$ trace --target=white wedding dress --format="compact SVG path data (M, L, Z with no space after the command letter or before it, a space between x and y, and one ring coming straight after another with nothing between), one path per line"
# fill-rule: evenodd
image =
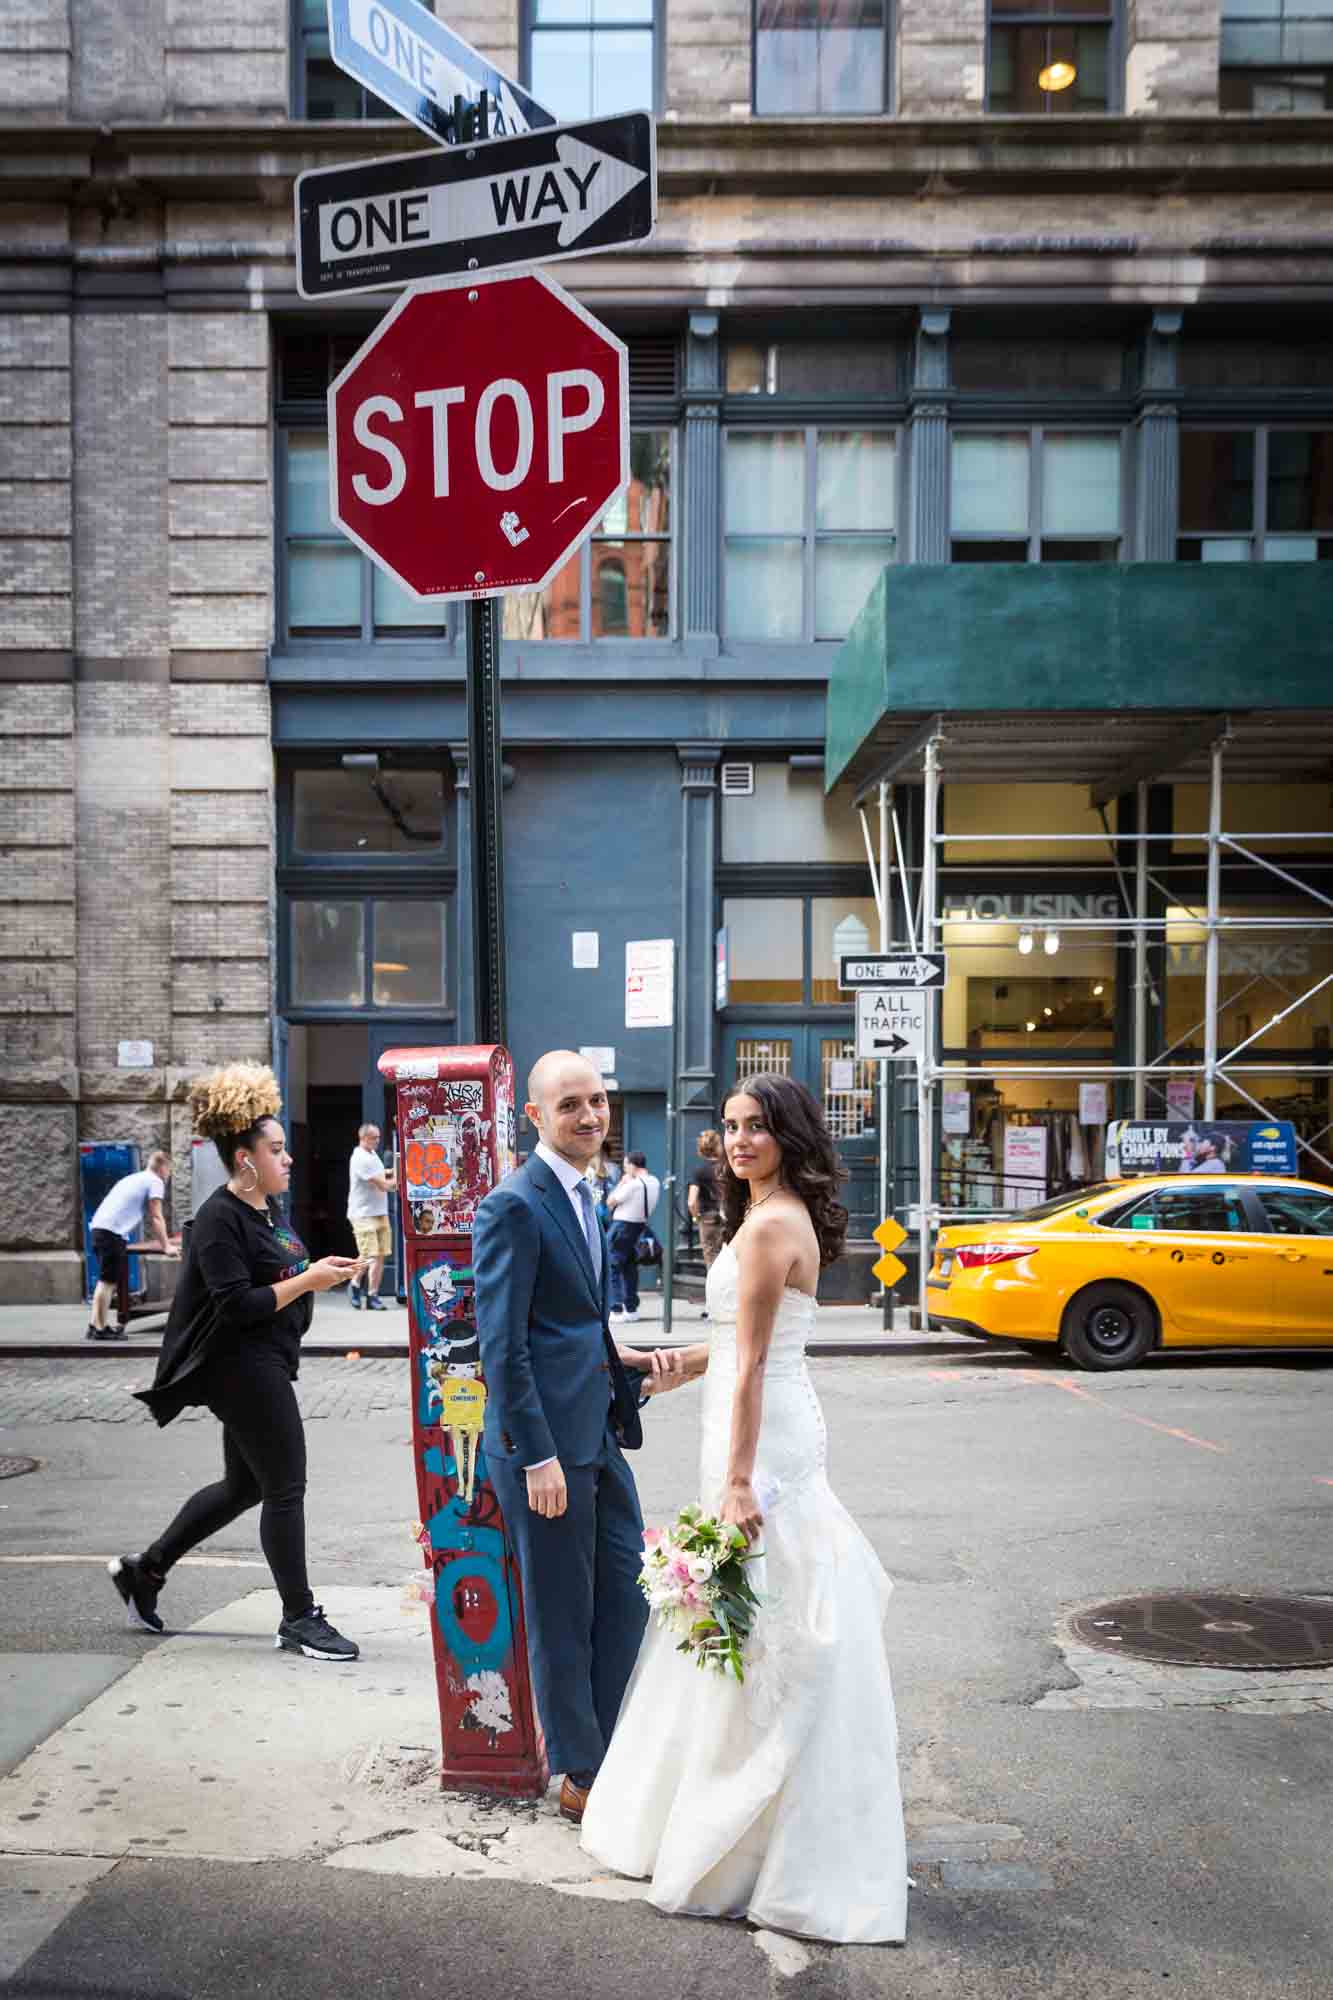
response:
M807 1294L787 1289L777 1315L764 1380L762 1423L754 1482L764 1512L763 1555L749 1572L761 1601L746 1655L743 1686L675 1651L675 1637L653 1620L629 1684L611 1744L584 1811L582 1847L621 1875L650 1879L649 1900L664 1912L741 1918L799 1936L844 1943L899 1942L905 1935L907 1881L893 1695L882 1630L891 1584L871 1546L827 1484L825 1423L804 1358L816 1306ZM709 1273L710 1359L703 1390L700 1501L710 1511L718 1506L726 1472L736 1371L737 1262L728 1244Z

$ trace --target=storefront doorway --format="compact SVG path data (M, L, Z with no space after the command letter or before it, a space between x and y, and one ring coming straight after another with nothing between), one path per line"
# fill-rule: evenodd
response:
M877 1065L856 1061L852 1035L835 1023L778 1023L729 1021L724 1030L719 1092L729 1089L733 1081L765 1072L794 1077L807 1086L821 1106L849 1177L841 1196L850 1216L849 1235L866 1238L881 1219L875 1212L878 1198L879 1101Z

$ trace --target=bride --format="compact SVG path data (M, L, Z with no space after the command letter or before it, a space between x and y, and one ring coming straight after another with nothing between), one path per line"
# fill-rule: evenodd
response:
M841 1171L821 1111L805 1087L786 1077L760 1074L739 1085L724 1104L723 1207L726 1241L707 1278L711 1344L686 1350L682 1379L705 1373L699 1500L763 1548L748 1573L762 1603L746 1651L744 1684L698 1668L660 1624L649 1629L583 1818L582 1845L594 1858L624 1875L651 1879L649 1900L664 1912L738 1918L805 1937L844 1943L901 1942L905 1936L907 1886L894 1705L881 1629L891 1586L873 1550L827 1484L825 1423L805 1362L819 1270L841 1255L848 1217L835 1198Z

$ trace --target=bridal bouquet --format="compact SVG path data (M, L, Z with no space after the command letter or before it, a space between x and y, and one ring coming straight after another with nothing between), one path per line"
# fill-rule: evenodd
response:
M638 1581L650 1607L664 1626L680 1635L677 1650L695 1658L696 1663L744 1681L743 1652L759 1602L744 1570L760 1551L751 1547L738 1527L722 1525L716 1517L704 1515L698 1505L688 1505L669 1528L644 1530L644 1561Z

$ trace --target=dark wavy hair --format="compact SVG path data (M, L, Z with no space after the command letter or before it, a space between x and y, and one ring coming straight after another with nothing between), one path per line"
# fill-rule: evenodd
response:
M759 1102L769 1129L781 1149L783 1182L804 1202L818 1238L822 1268L832 1264L843 1254L849 1215L836 1196L847 1174L837 1155L823 1113L807 1087L787 1076L764 1073L736 1081L723 1100L723 1108L738 1095L747 1095ZM725 1241L733 1239L744 1220L749 1206L749 1184L734 1174L724 1149L719 1175Z

